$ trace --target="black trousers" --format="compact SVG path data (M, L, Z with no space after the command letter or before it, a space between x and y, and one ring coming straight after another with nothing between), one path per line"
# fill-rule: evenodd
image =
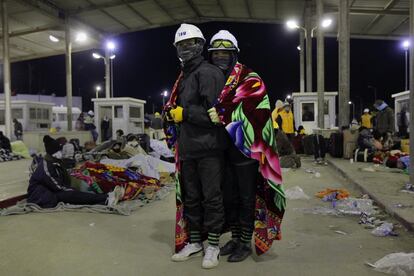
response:
M224 204L226 220L226 224L233 226L237 226L251 230L255 229L254 228L256 191L258 171L259 165L257 161L245 157L242 153L232 146L227 155L227 175L226 180L223 185Z
M80 205L89 205L100 204L104 205L106 202L107 198L107 194L96 194L77 191L62 191L56 193L57 201L71 204Z
M211 156L196 159L186 160L182 161L182 185L183 189L182 193L184 197L184 215L188 221L190 231L201 231L205 230L210 233L221 233L224 222L224 210L221 189L221 184L223 179L224 167L223 156Z

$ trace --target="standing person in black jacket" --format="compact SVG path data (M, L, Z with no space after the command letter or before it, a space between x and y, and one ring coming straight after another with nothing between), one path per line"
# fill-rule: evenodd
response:
M38 165L29 181L28 194L27 202L36 204L43 208L51 208L56 206L58 202L62 202L79 205L106 204L113 207L122 197L124 193L124 188L117 185L113 192L106 194L97 194L78 191L71 187L70 178L66 170L63 166L62 157L61 146L58 141L47 135L42 138L45 146L46 154L44 158Z
M23 132L23 127L21 123L15 118L14 120L13 118L14 128L14 133L16 137L17 140L22 140Z
M173 261L184 261L203 251L201 233L205 229L208 233L208 246L204 252L205 253L202 264L202 268L212 268L218 265L220 251L218 244L224 221L224 214L221 184L224 173L223 167L223 153L226 146L225 128L212 123L207 112L213 105L224 85L224 75L218 68L206 62L202 56L205 39L200 29L193 25L183 23L176 32L174 45L176 46L178 56L182 66L182 74L178 82L177 90L173 92L167 105L172 108L166 115L178 125L179 130L178 137L178 152L181 165L181 181L183 194L184 216L188 223L188 228L190 235L190 242L182 249L171 257Z

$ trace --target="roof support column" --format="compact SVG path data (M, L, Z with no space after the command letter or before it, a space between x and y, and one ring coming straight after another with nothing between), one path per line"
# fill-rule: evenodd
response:
M299 48L300 62L300 92L303 93L305 92L305 40L304 42L305 36L303 31L300 31L300 41L299 45L300 49Z
M318 104L318 127L322 129L324 128L324 94L325 90L324 63L324 34L322 26L318 26L317 31L317 82ZM323 18L323 0L317 0L316 3L317 18L317 22L322 22Z
M414 53L413 49L414 37L414 0L410 0L410 16L409 20L410 30L410 34L409 65L409 74L410 82L409 80L410 92L410 122L409 126L410 136L410 160L414 160L414 124L411 122L414 122L414 97L411 92L414 91ZM410 183L413 184L414 182L414 162L410 162L410 169L409 167L410 175Z
M67 127L68 131L72 131L72 92L72 61L71 56L72 50L72 46L70 30L70 26L67 18L65 21L65 54L66 76L66 90L67 112Z
M312 39L311 35L312 23L312 4L311 0L306 2L305 15L305 29L307 30L305 40L306 38L306 91L308 92L312 92Z
M338 126L340 127L349 125L350 115L350 106L348 103L350 99L350 39L349 4L349 0L341 0L339 6L339 86L339 115Z
M3 72L4 86L5 108L5 135L10 138L11 138L12 129L11 128L12 123L11 112L11 87L10 68L9 45L9 28L8 19L7 0L1 0L2 9L2 13L3 45Z

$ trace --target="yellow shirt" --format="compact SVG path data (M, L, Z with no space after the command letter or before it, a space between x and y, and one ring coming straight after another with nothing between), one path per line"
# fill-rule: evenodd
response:
M281 127L283 131L287 134L293 134L295 130L294 129L294 119L293 114L291 111L287 112L284 110L278 113L280 114L277 115L281 116L282 120L282 125Z
M361 122L362 126L367 128L370 129L372 128L372 115L368 114L363 114L361 117Z

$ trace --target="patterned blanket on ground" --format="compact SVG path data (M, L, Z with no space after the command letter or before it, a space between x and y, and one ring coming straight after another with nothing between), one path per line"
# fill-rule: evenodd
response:
M281 224L286 206L286 201L282 184L281 172L272 122L270 104L264 83L258 75L241 64L237 63L227 81L215 106L221 119L237 148L248 157L259 161L260 169L257 185L254 238L256 253L260 255L268 251L274 240L281 240ZM180 164L177 160L176 165L176 248L176 252L182 249L188 241L189 237L186 227L186 222L183 212L183 203L180 184ZM176 142L178 130L177 126L169 123L165 128L167 143L170 147L174 148ZM174 106L177 98L177 87L182 77L180 74L173 88L170 99L164 109L167 110ZM176 161L179 153L176 150Z
M132 200L138 197L142 193L153 193L159 190L161 186L159 180L149 177L143 175L130 169L122 168L99 163L87 162L78 169L72 170L71 176L83 181L88 185L90 191L97 193L106 193L110 192L118 185L125 188L125 194L122 200Z

